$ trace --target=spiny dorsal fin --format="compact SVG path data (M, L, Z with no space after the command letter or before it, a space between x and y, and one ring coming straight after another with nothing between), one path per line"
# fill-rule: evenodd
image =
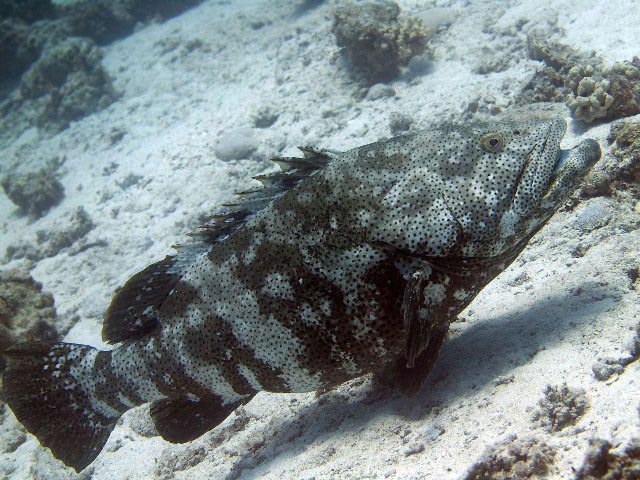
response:
M212 217L210 223L200 227L198 231L190 234L191 242L174 246L178 253L149 266L129 279L115 295L106 313L102 331L102 339L110 343L115 343L140 337L152 331L157 325L159 308L187 269L198 257L209 252L213 246L244 226L250 216L263 209L271 202L334 159L340 152L309 147L299 147L304 157L273 158L272 160L280 165L283 171L255 177L264 187L236 193L239 197L237 202L223 205L224 209Z
M264 175L252 177L262 183L263 187L235 193L239 199L234 203L224 204L225 211L213 216L210 223L202 226L199 231L189 235L198 243L214 244L225 239L231 234L243 226L250 216L266 207L270 202L278 198L295 186L301 181L326 165L340 154L338 151L308 147L299 147L304 157L275 157L270 159L280 165L282 171ZM191 244L177 246L178 251L194 248Z

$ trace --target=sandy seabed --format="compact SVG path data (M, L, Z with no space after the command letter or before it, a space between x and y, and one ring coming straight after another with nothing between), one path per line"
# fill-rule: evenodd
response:
M61 179L67 195L63 201L37 222L20 215L6 196L0 195L0 251L60 222L81 205L96 225L85 237L87 248L68 249L30 265L32 276L54 295L60 322L73 325L64 340L108 348L100 339L101 319L115 289L141 268L163 256L204 218L238 191L253 185L250 176L275 169L266 159L273 155L297 155L296 145L311 145L344 150L391 136L388 123L394 111L411 116L415 128L426 128L435 121L461 119L474 99L485 105L509 106L541 65L525 55L526 33L536 28L580 51L594 50L609 64L640 54L640 3L631 1L398 1L406 15L437 6L452 22L430 40L434 60L425 74L390 82L396 96L368 100L345 71L331 29L331 0L298 15L299 1L208 1L165 23L152 23L105 48L104 65L122 96L110 106L75 123L57 135L47 137L32 128L5 145L1 155L36 167L55 155L65 155ZM640 305L638 285L627 273L639 267L640 215L637 200L617 196L590 198L557 213L512 266L486 288L456 322L430 380L415 399L372 387L370 378L359 379L324 394L260 394L215 429L189 444L171 445L153 434L146 406L125 413L100 455L78 478L105 479L396 479L460 479L491 450L509 450L505 445L534 445L548 461L548 473L514 478L574 478L593 439L607 439L618 453L640 432L640 361L632 361L606 381L597 379L592 369L598 362L628 360L638 340ZM75 479L76 474L56 460L28 434L15 450L0 454L0 478ZM568 393L586 406L573 424L555 432L537 418L546 414L540 402L566 383ZM216 154L217 141L225 132L250 127L258 148L247 160L222 161ZM608 122L585 127L570 120L563 145L570 146L587 137L600 141L605 159L610 154ZM12 414L6 410L0 425L0 444L25 436ZM254 118L263 107L277 113L277 120L269 128L254 128ZM478 74L478 66L490 62L503 65L500 71ZM12 260L2 268L23 266L24 260Z

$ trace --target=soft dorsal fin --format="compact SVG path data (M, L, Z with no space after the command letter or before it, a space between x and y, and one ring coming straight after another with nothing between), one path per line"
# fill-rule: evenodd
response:
M120 290L118 290L106 312L102 330L102 339L110 343L115 343L141 336L153 330L157 322L157 313L160 306L180 277L177 273L171 273L175 263L175 256L168 256L162 260L150 265L130 278Z
M237 193L238 202L223 205L224 209L211 218L211 222L200 227L199 231L190 234L191 242L174 246L177 253L147 267L130 278L115 295L106 313L102 331L103 340L110 343L115 343L137 338L154 330L158 321L158 313L162 304L191 263L202 255L208 253L215 244L224 240L230 235L241 228L252 215L266 207L270 202L278 198L301 181L323 167L341 153L336 151L306 147L299 147L304 157L294 157L272 158L281 168L281 172L253 177L262 183L264 187Z

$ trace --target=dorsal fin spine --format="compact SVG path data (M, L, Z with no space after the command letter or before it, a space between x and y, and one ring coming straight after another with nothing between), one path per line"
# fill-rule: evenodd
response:
M200 227L199 231L190 233L191 242L174 246L177 253L147 267L129 279L115 295L109 308L106 313L103 328L103 339L111 343L120 342L147 334L157 326L157 313L166 298L191 264L199 257L209 252L217 242L223 241L236 231L243 227L249 218L304 179L323 167L331 160L337 156L339 152L308 147L299 147L304 157L272 158L284 171L253 177L263 184L263 188L258 188L237 193L238 201L222 204L226 211L211 215L211 223Z

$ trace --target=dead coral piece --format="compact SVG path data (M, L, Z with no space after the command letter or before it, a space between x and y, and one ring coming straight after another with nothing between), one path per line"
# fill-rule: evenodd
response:
M64 187L57 178L55 171L56 166L49 166L34 172L9 174L3 177L0 183L5 193L11 201L21 209L23 213L36 217L40 217L52 207L58 204L64 197Z
M20 92L23 99L34 100L34 106L38 112L37 124L41 127L48 127L58 130L66 128L70 122L105 108L117 98L110 77L101 64L102 52L91 40L83 38L70 38L53 47L46 48L39 60L35 62L23 76L20 85Z
M612 124L607 140L613 145L612 149L616 162L607 162L604 167L606 172L610 177L613 188L620 190L627 190L637 198L640 197L640 122L636 120L619 120Z
M565 85L570 91L566 99L566 103L575 119L586 122L592 122L597 119L605 118L614 101L614 97L609 93L610 81L604 77L601 71L597 69L592 65L583 66L579 65L570 69L565 80Z
M588 402L586 394L584 390L580 388L572 388L564 384L560 386L547 386L544 392L545 397L539 402L539 406L532 419L548 431L555 432L562 430L568 426L575 425L580 417L584 415L588 407Z
M0 271L0 373L5 367L3 355L5 350L14 343L29 341L53 342L59 340L60 336L55 326L57 318L53 298L51 294L42 291L42 285L34 280L28 272L17 270Z
M398 76L401 68L405 66L413 56L420 54L425 50L429 32L418 17L399 18L400 9L395 2L385 1L377 3L346 4L337 8L334 13L333 31L338 46L343 48L350 65L352 76L368 85L389 81Z
M545 36L535 33L530 33L527 38L527 51L530 59L543 62L545 67L539 70L525 87L519 97L517 102L521 105L537 102L564 102L569 90L565 85L565 79L570 69L577 65L582 65L597 62L593 54L589 56L577 51L566 45L549 41Z
M464 480L520 480L542 478L547 474L554 458L555 452L540 440L535 438L528 438L518 439L514 435L505 441L496 445L486 454L482 460L474 465L464 478Z
M640 478L640 439L631 439L631 441L621 453L611 453L612 445L608 441L600 439L595 439L590 442L590 446L583 463L576 475L576 480L636 480Z
M612 156L605 156L590 175L586 179L581 192L582 197L593 197L613 194L615 192L627 192L636 198L640 198L640 122L636 120L629 120L625 119L614 121L611 125L610 132L607 139L612 146Z
M636 333L629 346L629 350L628 354L624 354L618 358L598 358L592 367L595 378L601 381L605 381L614 376L623 373L626 367L640 358L640 324L637 324ZM638 268L632 268L627 271L631 283L630 288L634 288L634 284L638 278Z
M549 41L541 35L533 33L528 36L527 43L529 58L543 62L545 66L537 72L518 97L518 104L527 104L535 102L552 101L556 102L565 101L575 119L588 123L598 120L611 120L631 116L640 113L640 59L635 56L631 62L617 63L608 68L603 65L603 61L592 52L588 56L565 45Z
M637 56L631 62L617 63L610 68L606 69L594 65L576 66L570 70L564 83L571 91L567 97L567 104L575 119L587 122L591 122L597 119L611 120L634 115L640 113L640 60Z
M607 114L607 119L617 119L632 116L640 113L640 57L634 57L631 62L616 63L611 68L605 71L610 83L609 91L614 100Z
M600 381L605 381L614 376L620 374L624 371L624 367L619 360L611 358L606 358L604 359L598 359L592 366L592 371L596 379Z
M546 37L538 33L534 32L527 36L527 51L530 59L544 62L549 67L558 72L567 73L573 66L586 63L593 57L593 55L587 56L573 49L567 45L549 41Z

